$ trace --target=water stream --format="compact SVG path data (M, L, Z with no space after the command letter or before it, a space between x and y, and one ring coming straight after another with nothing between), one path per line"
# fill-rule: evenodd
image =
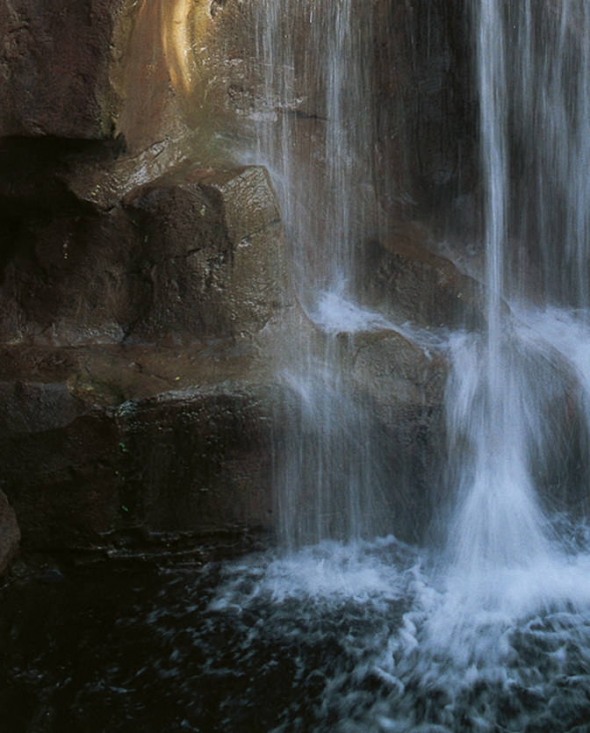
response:
M361 11L353 0L320 4L311 0L286 0L282 3L262 2L258 10L259 47L258 64L265 72L265 114L260 115L258 156L270 169L281 204L297 298L320 337L305 333L292 335L289 363L282 373L288 401L279 421L285 423L277 460L276 481L281 544L291 549L330 538L355 539L374 535L377 527L382 531L387 488L376 445L368 436L377 431L370 411L351 391L342 361L343 334L391 327L384 318L360 308L354 299L359 244L374 224L377 204L372 185L371 125L358 111L371 109L371 78L369 64L360 63L359 49L370 41L372 22L371 4Z

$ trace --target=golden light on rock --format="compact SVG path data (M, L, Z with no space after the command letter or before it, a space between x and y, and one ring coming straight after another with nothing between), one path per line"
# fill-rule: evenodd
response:
M206 33L211 19L207 9L209 4L206 0L162 0L160 7L160 26L162 49L172 84L179 91L187 93L194 89L197 73L197 60L195 52Z
M242 32L249 42L254 36L247 28L249 15L244 13L241 4L222 5L211 0L126 0L125 11L121 16L117 33L125 41L111 68L113 84L123 102L117 121L117 133L124 136L128 149L143 150L154 139L174 138L179 139L189 134L193 140L199 137L202 152L213 150L215 130L230 128L233 123L233 107L227 89L241 88L243 65Z

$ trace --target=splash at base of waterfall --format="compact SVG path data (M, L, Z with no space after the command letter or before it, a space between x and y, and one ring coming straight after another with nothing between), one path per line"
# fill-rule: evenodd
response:
M376 542L350 544L324 543L280 559L262 557L227 567L224 582L209 609L212 613L231 617L237 626L254 614L259 620L253 625L246 621L254 651L257 641L297 649L297 677L292 684L308 692L313 679L314 696L303 705L287 707L274 731L423 731L569 731L586 722L590 704L590 593L586 580L590 571L589 545L574 555L512 572L500 572L482 580L482 587L473 587L470 578L443 577L433 570L426 556L388 538ZM488 605L489 589L493 585L496 602Z

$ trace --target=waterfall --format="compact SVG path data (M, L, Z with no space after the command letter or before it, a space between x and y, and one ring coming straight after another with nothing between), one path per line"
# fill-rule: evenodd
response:
M483 255L472 268L483 285L483 326L478 330L433 328L450 367L445 396L447 452L439 457L444 492L438 494L444 537L414 547L393 536L376 536L392 522L387 497L400 489L381 449L394 426L381 424L352 388L348 372L359 331L401 328L361 306L354 291L362 234L380 215L372 186L370 61L362 57L370 43L371 3L325 0L260 2L260 51L267 73L259 154L272 171L285 217L298 297L312 325L293 330L287 366L281 371L286 397L276 454L281 540L291 552L265 553L230 567L210 609L241 630L239 658L252 681L251 660L259 648L296 660L285 679L303 704L283 707L273 730L364 731L586 731L590 682L590 530L588 524L588 480L590 476L590 313L588 276L590 109L590 14L583 0L466 0L473 43L473 90L479 104L479 234L465 244L460 263L472 252ZM274 681L279 660L274 656L266 669Z
M448 446L447 491L452 505L447 518L447 568L455 575L472 578L475 587L486 573L538 566L560 553L550 517L565 495L584 493L572 488L590 461L587 448L569 445L565 433L573 415L582 437L587 430L585 383L579 351L572 357L571 338L559 340L548 326L543 335L542 315L583 330L588 306L587 248L590 231L590 185L584 172L590 162L590 83L584 71L590 60L589 12L576 0L538 3L470 0L474 78L479 104L480 186L485 325L482 332L457 332L447 340L450 371L446 392ZM383 316L363 310L356 298L367 232L378 232L382 213L375 189L375 71L369 49L374 31L373 3L267 0L258 5L258 62L264 73L264 99L257 114L258 156L269 167L281 202L297 298L310 323L292 331L281 371L286 396L277 421L280 425L275 465L280 529L283 544L290 548L332 537L347 539L372 536L389 528L385 517L397 488L381 450L378 426L370 405L359 399L348 374L358 332L396 328ZM575 477L566 475L576 459L580 466Z
M588 466L588 446L582 446L575 475L567 478L568 458L576 449L576 428L583 436L588 418L587 384L590 365L585 361L583 339L587 339L590 190L587 173L590 150L589 81L590 15L582 2L510 3L503 0L475 0L472 4L480 114L483 238L485 251L486 333L455 335L451 340L452 373L447 388L447 418L450 448L450 477L456 496L449 532L450 571L454 583L485 605L501 605L510 577L528 571L524 586L535 587L535 602L555 598L554 577L548 568L559 563L565 548L551 527L553 513L568 510L563 504L564 485L583 482L574 493L586 495L588 478L578 466Z
M354 0L331 2L312 0L262 0L259 9L258 56L264 70L265 98L263 105L266 111L259 126L259 154L271 170L281 203L290 246L298 297L304 308L313 312L323 291L338 291L345 297L351 295L355 273L355 248L369 216L374 213L375 201L372 185L372 164L371 75L366 53L371 36L371 6L361 9Z
M505 1L499 0L482 1L476 0L473 14L477 53L477 82L480 104L480 143L483 186L483 207L487 330L483 339L478 335L453 339L451 353L453 369L447 392L448 433L456 443L460 435L470 447L454 457L461 462L454 468L454 477L458 484L458 503L450 533L450 545L454 568L477 585L483 576L499 568L528 565L549 554L546 523L538 503L531 474L530 451L537 427L534 409L536 395L526 374L527 361L517 357L518 345L512 335L508 312L504 304L506 294L504 272L509 233L509 202L512 195L509 153L511 80L507 52L513 40L508 37Z
M358 247L373 223L377 206L373 182L370 64L365 53L371 38L372 14L370 3L361 8L355 1L263 0L258 11L258 56L264 70L265 99L258 123L259 156L271 171L281 205L297 298L310 322L291 334L291 343L280 348L289 352L288 365L280 371L285 389L285 404L277 419L281 426L275 470L281 543L289 549L330 538L349 540L383 531L386 488L377 443L375 422L370 410L355 394L347 374L354 332L371 330L378 320L355 304Z

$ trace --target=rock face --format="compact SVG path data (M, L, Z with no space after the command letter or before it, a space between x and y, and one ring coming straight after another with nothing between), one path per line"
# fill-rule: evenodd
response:
M273 455L285 393L277 374L302 339L324 340L298 308L289 285L281 217L268 175L261 166L236 164L236 150L252 149L259 121L289 115L296 140L308 140L304 155L320 157L326 120L319 90L293 90L293 103L280 109L265 99L264 72L255 64L258 0L55 0L11 0L0 7L0 294L0 480L18 519L25 549L121 551L156 544L176 547L185 535L198 544L216 540L244 549L247 537L274 532ZM464 87L460 11L444 2L377 0L370 8L377 18L367 58L375 76L368 117L376 156L374 213L381 223L377 232L361 231L366 302L422 327L472 324L478 319L478 288L429 249L427 238L407 234L407 221L426 219L425 211L450 210L470 179L470 102ZM445 364L396 332L357 335L346 354L346 369L354 396L374 415L379 442L397 476L396 531L407 540L418 538L403 527L427 525L427 485L435 470L431 455L441 439L441 403ZM13 515L0 494L0 527L6 518L6 564L19 538ZM448 114L466 123L459 136L440 138L439 129ZM292 29L295 37L307 31L304 22ZM363 19L370 5L358 7ZM418 151L417 163L406 151Z
M111 134L118 103L109 81L111 50L115 22L123 0L64 0L58 3L48 3L37 0L12 0L0 6L0 136L54 136L64 138L101 139Z
M202 339L239 336L259 332L284 301L285 272L282 261L282 234L279 211L265 171L260 168L249 168L227 173L192 171L152 184L127 199L126 206L143 241L133 272L132 299L141 309L131 331L134 336L150 340L168 334L187 333Z
M255 335L284 303L285 274L280 217L267 175L262 168L247 168L215 173L188 166L133 190L106 210L78 199L58 180L53 202L47 197L47 210L31 210L26 191L12 197L12 210L6 217L12 224L10 247L14 252L4 264L0 308L3 317L0 334L5 342L23 340L60 345L142 339L154 342L178 339L236 338Z
M18 550L21 536L20 531L15 514L4 492L0 491L0 576L6 571Z
M3 480L22 527L24 543L28 549L47 550L69 549L85 550L144 545L184 533L203 542L219 538L237 543L244 534L272 531L270 424L272 397L269 388L248 381L243 362L237 364L194 351L177 353L145 347L111 349L109 365L103 350L28 349L8 347L1 356L23 375L28 359L38 364L27 382L3 382L0 389L6 418L0 439ZM239 371L242 381L230 378ZM209 375L203 366L211 361Z
M377 184L384 206L402 219L423 219L455 230L466 226L466 218L460 215L476 184L476 134L477 102L472 83L471 50L469 43L469 4L461 0L451 3L441 0L420 0L410 3L385 0L375 3L375 42L373 47L377 92L374 111L376 131L375 157L378 174Z
M106 187L89 189L75 162L88 163L88 150L38 145L47 161L32 178L5 175L4 217L12 223L10 245L2 264L0 390L4 419L0 431L2 478L19 519L26 549L96 549L169 543L186 533L200 542L220 542L245 548L247 535L272 532L271 452L270 420L273 391L268 342L290 304L286 293L282 225L265 169L249 167L223 171L205 170L186 162L143 185L135 185L136 166L102 150L92 178ZM21 140L4 150L13 161L29 147ZM119 172L118 184L103 171Z
M387 456L385 463L388 473L387 484L391 489L389 531L404 541L420 543L431 530L440 504L440 457L444 454L445 436L443 398L448 369L446 355L442 349L420 345L399 333L392 331L359 334L354 341L354 355L350 373L362 403L367 405L379 428L376 432L376 456Z
M366 251L366 263L359 289L368 303L389 313L395 322L402 323L407 321L425 329L480 328L484 322L484 289L478 281L464 274L448 259L437 254L427 246L430 236L427 230L409 222L400 226L390 236L369 242Z

